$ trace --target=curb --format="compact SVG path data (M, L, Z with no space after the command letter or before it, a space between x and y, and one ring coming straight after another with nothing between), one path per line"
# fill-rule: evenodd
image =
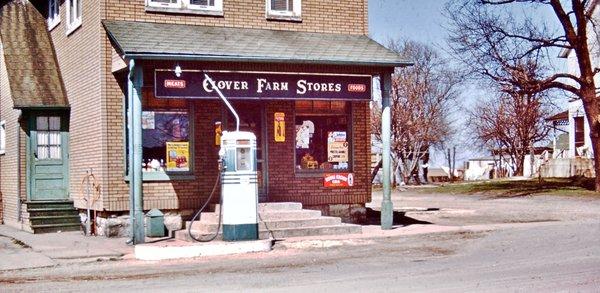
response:
M186 258L191 258L203 256L213 256L259 252L266 252L271 250L273 242L270 238L266 240L231 242L212 242L197 244L191 244L179 242L172 243L150 244L144 244L136 245L134 254L136 259L150 261Z

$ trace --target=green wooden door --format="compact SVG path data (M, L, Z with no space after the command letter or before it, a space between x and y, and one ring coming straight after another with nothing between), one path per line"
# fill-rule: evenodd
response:
M40 200L65 200L69 198L68 185L68 120L65 115L51 114L38 114L31 116L29 125L30 127L29 160L29 199L33 201Z

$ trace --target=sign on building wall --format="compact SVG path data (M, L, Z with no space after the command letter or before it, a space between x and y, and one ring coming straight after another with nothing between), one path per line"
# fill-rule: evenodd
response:
M274 132L275 142L285 142L285 113L281 112L277 112L275 113L274 114Z
M353 173L328 173L324 174L324 187L328 187L332 188L339 187L352 187L354 184L354 177Z
M372 76L366 75L320 74L298 73L273 73L251 72L209 71L183 71L178 78L173 70L155 70L155 97L160 98L190 98L207 99L218 98L217 94L205 77L207 73L214 81L216 85L227 98L240 99L318 99L355 100L371 100L371 88Z

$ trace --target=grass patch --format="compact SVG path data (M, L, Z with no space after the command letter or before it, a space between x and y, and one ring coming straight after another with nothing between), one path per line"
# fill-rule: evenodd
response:
M574 196L600 196L600 194L594 191L594 178L585 178L577 177L575 178L544 178L541 182L537 179L527 180L494 180L482 182L445 184L435 188L427 188L419 189L419 192L426 193L466 194L467 195L488 195L498 197L515 197L533 195L551 195Z

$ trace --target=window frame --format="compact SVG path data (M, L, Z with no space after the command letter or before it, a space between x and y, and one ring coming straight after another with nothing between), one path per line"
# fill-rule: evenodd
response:
M189 117L189 149L190 158L189 167L189 171L174 171L142 172L142 181L146 182L161 181L196 180L195 171L195 107L193 101L188 101L186 110ZM123 112L123 145L124 163L123 167L124 179L128 183L130 179L128 169L129 169L128 160L128 122L129 120L127 116L127 97L124 95ZM142 104L142 110L146 111L149 109L160 111L161 110L173 111L178 110L185 110L182 108L164 109L152 108L145 108Z
M223 0L214 0L214 6L206 5L201 5L191 4L190 0L179 0L175 3L158 3L151 0L145 0L145 10L151 12L175 13L184 14L195 14L215 16L223 16Z
M6 153L6 122L7 121L3 120L1 121L0 122L0 155L5 155Z
M271 7L271 0L266 0L266 4L265 8L266 18L270 20L277 20L298 21L302 21L302 0L293 0L293 10L282 11L280 10L273 10Z
M327 173L354 173L354 144L355 138L353 128L353 103L350 101L344 101L347 103L347 107L345 116L347 117L347 136L349 139L349 151L348 169L298 169L297 166L299 162L297 160L297 149L294 142L294 150L293 154L294 158L294 173L296 177L320 177ZM302 114L298 115L294 102L294 110L293 114L294 128L295 130L296 121L297 116L312 116L309 114ZM334 114L326 115L320 114L323 116L342 116L342 114ZM294 138L296 134L294 129ZM320 115L311 115L313 116L320 116Z
M49 31L53 29L59 24L61 20L60 15L60 4L58 0L48 0L48 8L47 23L48 29ZM54 9L52 9L53 5L54 3Z
M83 7L83 0L67 0L66 3L66 22L67 20L66 29L66 35L69 35L79 28L82 24ZM75 2L79 5L75 9L81 13L79 16L74 19L71 19L71 3Z

